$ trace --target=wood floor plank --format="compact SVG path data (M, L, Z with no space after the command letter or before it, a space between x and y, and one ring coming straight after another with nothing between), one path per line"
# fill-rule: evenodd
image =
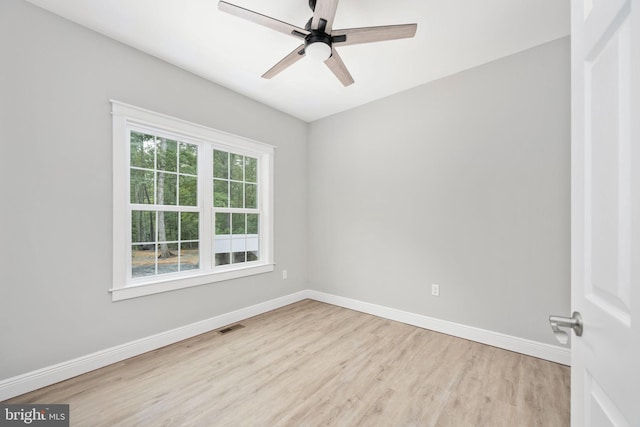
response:
M245 327L224 335L214 331L141 355L10 400L5 403L70 403L72 426L456 426L568 426L570 370L565 366L318 302L307 300L242 321Z

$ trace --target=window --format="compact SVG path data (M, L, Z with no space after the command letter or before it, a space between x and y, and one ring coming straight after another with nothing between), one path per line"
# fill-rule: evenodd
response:
M258 207L258 178L257 171L258 163L256 158L214 149L213 161L214 214L215 230L215 242L214 249L216 266L244 263L259 260L260 256L259 243L259 231L260 213Z
M198 144L178 141L161 136L137 131L132 128L129 133L129 156L130 161L129 176L129 214L131 218L131 279L199 269L199 222L200 218L197 193L198 171L197 165L198 153Z
M273 271L272 248L272 189L273 147L268 145L121 103L112 100L114 169L114 259L113 301Z

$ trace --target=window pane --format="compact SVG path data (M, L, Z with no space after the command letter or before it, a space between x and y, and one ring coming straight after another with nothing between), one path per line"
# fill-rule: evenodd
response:
M216 236L230 235L230 215L232 214L226 213L215 213L215 232Z
M244 180L244 175L243 171L244 167L244 159L242 155L235 154L231 153L230 155L231 175L231 179L240 181Z
M219 180L215 179L214 182L214 207L228 207L228 197L229 181Z
M159 242L176 241L178 240L178 212L168 212L160 211L157 213L158 223L158 238Z
M197 177L179 175L179 206L197 206Z
M154 275L155 273L156 254L155 245L132 245L132 278Z
M152 169L154 168L154 156L155 142L153 136L131 131L130 138L130 165L136 167Z
M215 266L231 264L230 263L230 254L228 253L216 253L215 256Z
M255 234L257 235L259 231L259 215L257 214L247 214L247 234L251 234L249 235Z
M155 242L155 212L151 211L132 211L131 243L148 243Z
M157 140L157 170L169 171L173 172L177 172L177 141L172 140L164 138L158 137Z
M245 262L246 258L246 253L244 252L234 252L233 255L233 263L240 263Z
M180 240L199 240L199 213L193 212L180 212L181 226L181 233Z
M236 235L240 234L242 235L246 234L245 230L246 230L245 222L246 214L239 213L236 213L232 214L232 234Z
M257 208L257 185L253 184L245 184L245 207L248 208Z
M194 270L199 268L199 248L197 242L190 242L188 243L181 243L180 248L180 271L190 270Z
M232 235L231 244L231 251L235 253L238 252L245 252L246 250L246 242L245 235Z
M157 205L176 205L176 198L177 176L173 174L158 172L157 175Z
M259 246L259 240L257 236L253 237L247 237L246 242L246 250L249 251L255 251L259 249L258 244Z
M229 153L227 152L215 150L214 153L214 164L213 177L217 178L229 179L228 167L229 161L228 162Z
M154 191L154 174L152 171L148 171L135 169L131 169L130 174L130 203L147 204L155 204Z
M259 260L259 251L255 250L257 251L248 251L247 254L247 262L251 261L255 261Z
M231 239L225 236L216 236L215 239L214 245L214 249L215 253L225 253L230 252L231 248Z
M245 181L250 182L257 182L257 159L250 157L245 157Z
M182 143L182 141L179 145L179 157L180 161L179 172L183 174L190 174L197 175L197 160L198 146L194 144Z
M230 183L231 187L231 202L230 207L235 208L243 208L243 183L231 181Z
M256 237L247 237L246 241L247 261L254 261L259 259L259 239L256 235Z
M161 243L157 246L159 247L158 256L158 274L165 274L179 271L178 260L178 243Z

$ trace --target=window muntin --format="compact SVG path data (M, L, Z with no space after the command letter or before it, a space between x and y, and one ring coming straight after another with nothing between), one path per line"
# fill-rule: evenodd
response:
M117 300L271 271L273 267L272 217L273 147L128 105L112 101L114 121L114 274L113 299Z

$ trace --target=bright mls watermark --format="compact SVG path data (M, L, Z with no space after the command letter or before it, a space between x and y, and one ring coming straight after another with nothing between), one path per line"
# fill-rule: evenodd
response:
M69 404L0 404L0 427L9 426L19 426L62 427L69 427Z

